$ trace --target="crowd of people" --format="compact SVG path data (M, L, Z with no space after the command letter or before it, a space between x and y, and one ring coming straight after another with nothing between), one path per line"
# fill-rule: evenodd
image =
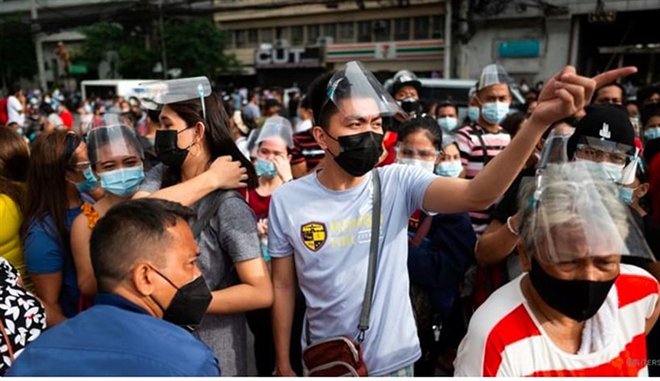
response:
M404 69L383 85L359 62L353 62L318 77L303 94L281 90L214 92L207 77L146 82L134 98L75 100L58 92L27 94L17 85L2 105L0 136L0 230L0 374L19 376L166 376L248 376L248 357L254 357L258 376L437 376L638 376L659 374L660 336L654 326L660 312L660 268L656 261L660 248L660 87L641 88L634 98L619 82L637 69L624 67L587 79L570 66L533 88L520 84L526 103L519 109L512 108L512 80L500 64L485 66L464 108L450 99L420 100L421 81ZM248 346L248 329L254 337L254 346Z

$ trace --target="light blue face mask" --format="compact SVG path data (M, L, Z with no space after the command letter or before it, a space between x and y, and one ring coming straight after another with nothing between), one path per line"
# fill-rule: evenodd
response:
M482 106L481 115L485 121L492 125L496 125L501 123L505 119L509 112L509 104L502 102L490 102L486 103Z
M643 134L645 139L648 141L660 138L660 127L653 127L646 130L645 130Z
M85 179L84 181L75 184L75 185L79 192L84 193L90 192L98 187L98 181L91 169L89 167L82 171L82 173Z
M619 190L619 195L621 200L627 205L632 205L633 201L633 198L635 189L624 187L620 187Z
M467 111L467 115L471 122L476 123L479 119L480 115L480 111L479 107L475 106L469 106Z
M142 165L135 167L123 168L101 173L99 175L101 179L101 187L108 192L120 197L127 197L136 193L144 178L144 174Z
M443 117L437 120L437 122L439 127L446 131L452 131L456 128L458 124L458 120L456 118L452 117Z
M273 162L258 158L255 167L255 169L257 176L262 176L268 178L273 178L278 176L277 171Z
M459 159L454 161L444 162L440 162L436 167L435 172L438 176L447 177L453 177L455 178L459 176L463 169L462 163Z

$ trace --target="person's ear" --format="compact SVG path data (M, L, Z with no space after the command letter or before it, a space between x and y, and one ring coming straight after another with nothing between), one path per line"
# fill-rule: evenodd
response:
M312 133L317 143L321 148L321 149L325 150L328 148L327 141L326 133L324 129L322 127L318 126L314 126L312 130Z
M155 272L145 263L138 263L131 271L131 279L134 287L141 295L146 297L150 295L154 292L155 286L154 282L155 280Z
M649 183L645 183L641 185L640 186L637 191L637 198L640 199L644 197L648 192L650 187L650 185Z
M290 163L292 159L292 155L290 154L289 154L285 157L287 157L287 161Z
M205 124L201 122L197 122L195 126L196 138L196 142L201 143L203 140L205 136Z
M516 245L517 250L519 255L519 259L521 264L521 268L523 272L527 272L531 271L531 262L527 252L526 251L523 244L519 241Z

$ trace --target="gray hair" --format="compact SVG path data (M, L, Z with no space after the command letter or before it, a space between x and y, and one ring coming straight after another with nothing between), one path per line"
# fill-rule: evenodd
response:
M535 180L522 184L519 200L520 217L519 224L520 239L528 255L537 252L540 244L550 244L559 237L549 237L554 228L563 227L566 233L580 228L587 236L587 244L596 242L625 247L624 243L629 233L629 226L626 207L619 199L617 186L613 183L605 180L602 170L592 163L573 163L549 164Z

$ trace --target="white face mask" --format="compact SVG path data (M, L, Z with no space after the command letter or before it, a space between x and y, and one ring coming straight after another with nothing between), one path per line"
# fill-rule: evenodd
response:
M425 161L416 159L408 158L398 158L397 161L399 164L406 165L410 165L412 166L421 168L427 171L432 173L434 170L435 165L433 161Z

